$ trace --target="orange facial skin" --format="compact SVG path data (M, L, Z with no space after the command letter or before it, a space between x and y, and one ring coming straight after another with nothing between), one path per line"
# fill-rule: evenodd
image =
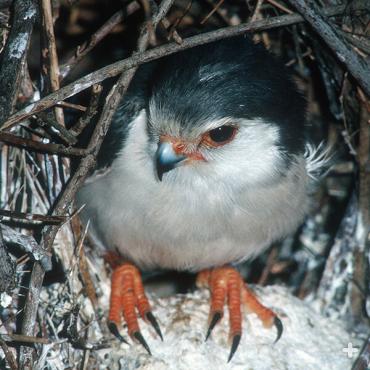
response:
M228 139L221 142L217 142L213 140L210 135L211 130L204 133L199 139L192 141L187 141L180 138L175 137L167 135L160 136L160 142L171 142L174 152L178 155L187 157L187 161L206 161L204 155L200 152L199 147L212 148L217 148L231 142L235 137L238 131L238 127L233 127L233 131L231 136Z

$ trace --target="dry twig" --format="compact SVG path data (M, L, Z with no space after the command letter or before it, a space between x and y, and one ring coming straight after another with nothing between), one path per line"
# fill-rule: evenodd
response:
M145 52L135 54L131 57L102 68L85 76L38 101L27 106L13 115L5 122L1 125L2 129L9 129L19 122L39 112L52 107L58 102L76 94L108 78L116 76L124 71L137 66L186 49L214 41L243 34L249 31L259 31L295 24L303 21L303 17L297 14L291 14L239 25L230 27L223 28L184 39L181 44L171 43L154 48ZM336 6L329 9L324 13L328 16L334 16L342 13L345 6Z
M13 23L5 49L2 54L0 77L0 121L3 121L13 111L16 101L18 92L20 87L22 71L26 62L26 57L35 20L36 20L36 6L34 0L14 0L14 6Z
M355 53L341 37L339 37L338 32L335 28L322 14L318 9L315 3L311 0L289 0L292 6L294 6L323 39L336 55L339 60L347 67L349 71L356 79L359 84L364 90L367 95L370 96L370 66L365 60Z
M54 208L53 214L58 216L66 213L72 202L78 189L85 179L95 164L97 155L103 140L108 130L114 113L127 89L132 78L137 68L131 68L121 76L108 95L104 106L91 138L88 148L92 152L83 158L76 172L71 178ZM32 270L30 284L25 306L22 327L22 334L27 335L32 335L35 329L35 325L37 310L39 302L39 297L45 272L41 264L36 262ZM58 229L55 225L44 229L42 243L45 250L50 251L52 247ZM20 358L20 362L22 369L32 369L33 365L32 356L33 349L22 347ZM153 26L155 27L168 11L174 0L166 0L161 3L159 10L153 17ZM138 43L138 52L142 52L148 46L148 34L145 30L140 37Z

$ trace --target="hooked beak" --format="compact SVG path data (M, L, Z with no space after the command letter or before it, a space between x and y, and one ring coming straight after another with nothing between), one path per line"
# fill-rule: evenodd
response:
M174 150L173 146L171 142L163 141L165 142L159 142L158 147L155 158L156 158L156 167L158 179L162 181L163 174L179 166L181 162L186 159L186 155L177 154Z

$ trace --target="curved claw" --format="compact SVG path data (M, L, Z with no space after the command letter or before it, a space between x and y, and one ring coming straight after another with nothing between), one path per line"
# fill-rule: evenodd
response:
M207 341L212 331L216 325L221 319L222 317L222 313L218 311L216 311L213 315L207 332L205 341Z
M241 336L241 334L237 334L233 336L231 349L230 352L228 359L228 363L230 362L238 347L240 342Z
M108 324L108 327L110 331L116 338L125 343L128 344L128 343L122 336L119 332L117 325L112 321L111 320Z
M132 334L132 338L133 336L145 349L148 353L150 355L152 355L149 347L141 333L142 332L137 331Z
M282 335L283 331L283 325L281 320L276 316L275 316L273 324L274 324L277 330L277 336L274 342L274 343L278 342Z
M163 338L160 327L155 317L151 311L148 311L145 315L146 318L152 326L158 335L161 339L163 342Z

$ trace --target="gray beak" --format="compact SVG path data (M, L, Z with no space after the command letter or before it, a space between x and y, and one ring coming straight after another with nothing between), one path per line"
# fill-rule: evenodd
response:
M163 174L177 167L182 161L186 159L185 155L180 155L175 152L171 143L169 142L159 142L155 157L156 161L156 168L158 179L162 181Z

